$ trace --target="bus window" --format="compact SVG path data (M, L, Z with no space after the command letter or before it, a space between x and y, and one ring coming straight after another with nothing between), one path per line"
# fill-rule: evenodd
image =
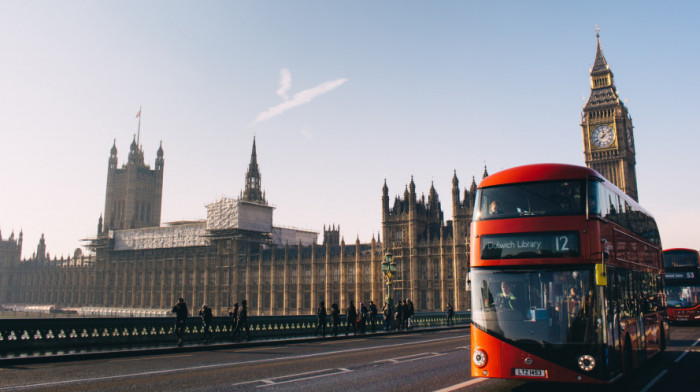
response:
M583 182L579 180L565 181L553 181L512 184L479 189L477 196L476 220L498 219L529 216L584 214L583 191Z

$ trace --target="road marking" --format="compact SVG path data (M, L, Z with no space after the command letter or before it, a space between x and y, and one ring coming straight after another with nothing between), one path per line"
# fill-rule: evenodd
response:
M172 355L156 356L143 357L139 358L119 359L111 360L107 362L127 362L131 361L150 360L154 359L171 358L188 357L193 355L191 354L176 354Z
M470 349L470 346L460 346L458 347L456 348L458 349Z
M459 339L463 339L465 336L452 336L448 337L415 341L389 344L340 350L330 351L292 356L287 356L246 361L229 362L194 366L169 369L126 374L59 381L31 384L4 387L0 387L0 391L4 391L21 390L38 387L47 387L92 382L124 379L145 376L161 375L166 374L221 368L235 366L242 366L280 361L286 361L294 359L310 358L344 353L357 352L390 348L407 345L412 345Z
M646 392L658 381L669 371L666 370L664 370L660 373L643 388L640 392Z
M435 391L436 392L450 392L458 390L466 387L472 385L489 380L486 378L477 378L465 382L448 387Z
M256 386L258 388L264 388L269 386L278 385L301 381L342 374L351 372L351 370L344 368L338 368L336 369L326 369L309 372L301 373L290 375L276 377L269 379L263 380L267 382L263 385ZM272 381L278 379L286 379L282 381ZM316 374L312 376L311 374Z
M686 350L673 362L676 363L677 363L681 361L685 355L687 355L690 350ZM694 347L696 346L700 343L700 339L696 340L690 347Z
M380 360L374 361L374 363L390 362L393 363L401 363L413 361L423 359L433 358L433 357L445 355L440 353L430 352L420 353L406 356Z

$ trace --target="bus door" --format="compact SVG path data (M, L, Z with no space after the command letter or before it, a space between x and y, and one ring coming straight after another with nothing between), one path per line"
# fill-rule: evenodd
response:
M604 304L607 315L607 357L609 369L622 369L622 347L620 317L621 304L623 292L621 287L620 278L615 268L608 268L608 285L605 289Z

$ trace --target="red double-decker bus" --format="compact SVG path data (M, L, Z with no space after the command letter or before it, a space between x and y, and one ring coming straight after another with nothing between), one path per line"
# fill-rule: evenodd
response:
M472 315L471 342L471 376L581 383L609 383L632 371L642 362L665 349L668 338L661 244L657 226L651 215L632 199L592 169L565 164L535 164L508 169L485 178L478 186L471 232L470 279Z
M668 308L667 307L669 321L674 322L683 322L700 321L700 255L697 250L680 248L664 250L664 256L666 287Z

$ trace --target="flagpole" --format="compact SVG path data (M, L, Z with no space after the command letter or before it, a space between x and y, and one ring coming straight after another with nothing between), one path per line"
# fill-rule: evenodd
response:
M140 109L138 114L139 120L137 134L137 147L138 145L140 149L140 132L141 116L142 106L140 106Z

